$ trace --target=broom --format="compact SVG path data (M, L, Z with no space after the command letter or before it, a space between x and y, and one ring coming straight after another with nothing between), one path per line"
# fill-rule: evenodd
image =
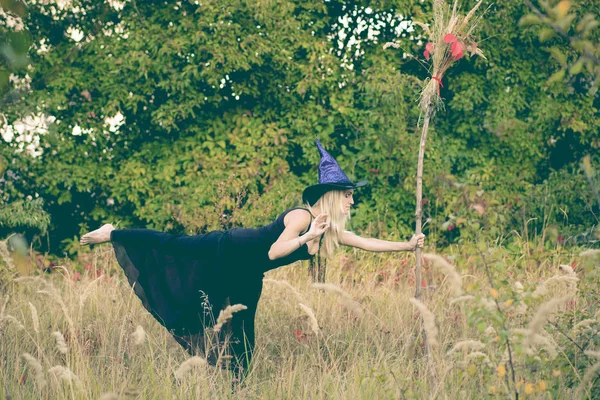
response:
M451 10L444 0L433 0L433 24L431 28L420 22L413 22L418 26L422 27L429 38L423 54L427 60L431 60L431 77L426 83L420 95L419 105L423 116L423 124L421 133L417 171L416 202L416 234L422 234L422 189L423 161L428 130L430 122L436 111L444 105L440 95L442 86L442 80L447 70L456 62L468 53L471 57L477 55L485 58L473 36L473 32L477 25L478 19L473 18L482 1L478 2L465 16L459 15L457 11L457 1L455 0ZM420 300L422 281L421 273L422 269L422 248L416 248L416 263L415 278L416 286L415 297Z

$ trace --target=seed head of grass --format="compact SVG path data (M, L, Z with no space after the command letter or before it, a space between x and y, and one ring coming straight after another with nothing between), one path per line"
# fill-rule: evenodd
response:
M28 302L28 306L29 306L32 319L33 328L36 333L39 333L39 319L37 310L35 306L30 302Z
M491 325L490 325L485 329L484 334L485 335L489 337L492 336L496 336L496 329Z
M577 391L574 397L578 399L583 399L588 386L595 378L599 370L600 372L600 362L598 362L587 368L585 373L577 389ZM586 351L585 354L594 357L596 352Z
M81 389L82 383L78 377L68 368L60 365L52 366L48 371L49 373L54 376L56 380L63 381L69 384L74 384Z
M514 284L515 291L518 293L522 293L524 289L524 287L521 282L517 281Z
M6 308L6 306L10 298L10 296L8 295L6 295L3 302L2 306L0 309L0 319L4 316Z
M234 313L248 309L245 305L240 304L231 305L226 307L225 309L221 310L216 323L213 329L215 333L219 333L223 325L232 318Z
M489 359L488 355L482 352L478 351L473 351L466 356L466 360L481 360L487 364L491 364L491 360Z
M485 297L482 297L480 300L480 304L487 310L492 312L497 310L497 307L495 302Z
M535 355L534 349L539 348L545 350L551 360L555 359L558 354L556 349L557 345L548 338L540 334L531 335L529 332L524 342L525 350L526 354Z
M600 360L600 351L588 350L587 350L583 353L590 357L592 357Z
M453 297L458 297L463 294L462 283L462 279L460 275L450 263L443 257L436 254L426 253L422 255L424 258L433 262L433 265L447 275L448 280L450 284L450 289Z
M570 265L564 264L560 264L559 267L560 270L564 273L570 276L576 276L576 274L572 267Z
M576 290L576 285L579 280L576 276L568 275L554 275L546 280L540 284L532 294L532 297L536 298L541 297L549 293L549 289L554 286L562 283L566 285L566 287L572 291Z
M23 353L22 356L27 362L30 368L33 370L36 383L39 389L44 388L47 384L42 366L37 359L28 353Z
M140 345L144 343L146 338L146 333L142 326L138 324L135 330L132 334L133 341L136 346Z
M296 298L298 302L302 303L306 303L305 302L302 296L298 290L287 281L285 280L278 280L266 278L264 278L263 281L264 282L272 283L289 290Z
M511 334L516 336L522 343L524 353L529 355L536 356L536 348L540 348L546 351L550 359L554 359L557 355L556 345L547 337L543 335L547 333L539 326L533 326L537 331L532 331L531 326L527 328L511 328ZM539 319L538 323L542 321Z
M363 314L363 310L361 305L357 302L346 292L337 286L332 284L320 283L313 283L311 286L314 288L323 290L327 292L333 293L339 296L342 304L346 309L354 314L360 318Z
M429 343L433 348L439 345L437 340L438 334L438 329L435 323L435 316L422 302L412 297L409 301L417 308L423 319L424 323L425 331L426 331Z
M119 396L115 393L111 392L106 393L102 394L99 400L119 400Z
M205 367L207 364L206 360L198 356L194 356L183 362L175 372L174 375L176 380L181 381L190 370L195 367L200 368Z
M558 307L570 300L572 296L571 295L558 298L553 298L546 302L541 305L536 313L530 322L528 327L531 340L533 340L533 336L542 332L544 325L548 319L555 311Z
M68 348L64 337L62 333L58 331L54 331L51 335L55 338L58 351L63 354L67 354L68 350Z
M104 275L100 275L99 277L95 279L87 285L85 289L79 298L79 305L82 309L86 300L93 291L94 287L97 283L99 281L104 278Z
M585 330L597 322L595 319L585 319L576 324L573 328L573 333L576 335L581 332Z
M38 290L37 293L44 294L49 296L56 301L56 302L60 307L63 312L63 314L68 323L70 331L70 333L74 338L76 335L76 331L74 322L64 301L62 297L56 288L50 283L46 282L46 290Z
M458 342L447 352L447 355L451 355L455 352L460 351L466 349L474 350L475 351L481 350L485 348L485 344L477 340L466 340Z
M594 249L591 249L584 251L579 254L580 257L588 257L592 258L598 256L600 256L600 250Z
M16 318L13 316L8 314L4 314L0 319L0 327L2 327L3 326L5 322L9 322L13 324L17 330L24 330L25 328L23 324Z
M320 331L319 325L317 320L312 309L309 307L301 303L299 303L299 307L304 311L309 318L311 328L315 335L319 335Z
M452 305L458 303L470 301L475 299L475 296L471 295L464 295L462 296L461 296L454 298L450 301L450 305Z

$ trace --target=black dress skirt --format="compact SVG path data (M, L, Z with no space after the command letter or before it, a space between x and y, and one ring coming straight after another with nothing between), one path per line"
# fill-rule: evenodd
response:
M254 321L258 302L261 294L263 274L267 271L300 260L312 259L306 244L285 257L274 260L268 259L268 252L285 228L283 220L287 213L301 207L293 207L280 214L273 223L259 228L244 228L210 232L193 236L177 235L146 229L119 229L111 232L111 239L117 259L134 291L144 306L173 336L190 354L206 356L209 362L215 364L218 358L214 338L208 338L204 331L213 326L219 315L220 310L228 305L243 304L248 308L234 314L227 328L220 335L228 344L226 349L232 357L231 367L237 372L245 371L249 364L254 346Z

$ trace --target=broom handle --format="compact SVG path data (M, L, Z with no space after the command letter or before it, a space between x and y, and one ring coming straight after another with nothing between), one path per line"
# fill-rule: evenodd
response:
M423 165L425 147L429 124L432 112L432 105L429 104L426 111L421 136L418 160L417 175L416 198L416 233L417 235L422 233L422 187ZM422 270L422 249L418 246L415 252L416 260L415 281L416 287L415 294L415 298L420 300L421 296Z

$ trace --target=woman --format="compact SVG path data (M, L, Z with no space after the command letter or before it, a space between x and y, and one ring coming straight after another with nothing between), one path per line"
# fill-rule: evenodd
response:
M424 244L424 235L415 236L408 242L396 242L360 237L344 229L352 207L354 189L365 185L367 180L353 184L316 138L316 143L321 155L319 170L319 183L306 188L303 193L305 208L296 207L286 210L271 224L258 228L240 228L223 231L214 231L196 236L176 235L145 229L115 229L109 224L81 237L81 244L97 244L112 241L116 256L136 294L141 300L144 306L173 336L190 354L203 353L213 365L218 357L205 334L206 328L213 327L221 309L229 305L241 304L248 307L232 316L230 332L225 332L233 358L231 365L236 372L247 371L254 345L254 322L257 305L261 294L263 274L267 271L300 260L310 259L318 253L330 258L340 244L375 252L394 251L411 251Z

